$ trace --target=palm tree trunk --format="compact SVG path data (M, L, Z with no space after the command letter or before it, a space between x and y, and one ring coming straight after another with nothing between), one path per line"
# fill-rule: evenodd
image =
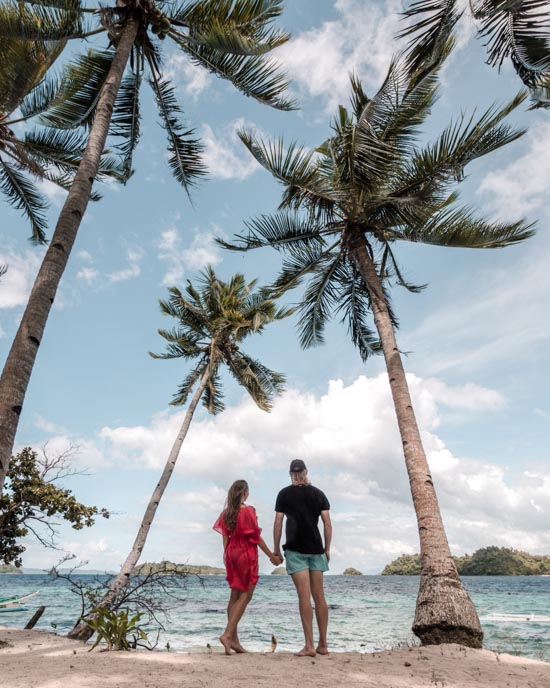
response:
M131 575L140 557L159 504L174 470L182 444L186 436L196 408L207 383L211 368L208 365L186 413L178 435L173 445L160 479L152 494L143 518L132 548L123 565L104 596L97 607L110 609L119 593L128 583ZM85 620L80 620L68 634L69 638L86 641L93 635L93 631Z
M85 151L58 220L51 242L36 279L26 308L0 378L0 495L7 474L19 420L38 349L55 296L89 200L108 132L114 104L125 68L128 61L138 28L137 21L130 18L121 36L112 65L101 93Z
M420 639L423 645L447 643L457 643L477 648L482 646L483 634L475 607L462 583L450 551L431 474L424 450L415 416L403 366L381 281L362 234L358 233L350 238L349 244L350 255L362 276L369 293L375 322L382 345L408 473L413 502L418 524L421 554L421 575L414 622L412 630Z

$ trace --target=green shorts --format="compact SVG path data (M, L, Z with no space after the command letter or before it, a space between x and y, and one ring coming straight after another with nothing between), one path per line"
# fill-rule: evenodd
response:
M285 556L287 573L290 575L302 570L311 570L325 572L329 570L326 554L306 554L293 551L287 549L285 552Z

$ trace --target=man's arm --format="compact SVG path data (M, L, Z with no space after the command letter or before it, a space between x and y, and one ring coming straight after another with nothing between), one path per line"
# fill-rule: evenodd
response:
M282 563L282 556L280 548L280 543L282 532L282 527L284 515L282 512L276 512L275 517L273 529L274 550L274 554L280 557Z
M330 549L332 537L332 527L330 515L330 511L326 510L321 512L321 517L323 522L324 530L324 547L327 558L330 562Z

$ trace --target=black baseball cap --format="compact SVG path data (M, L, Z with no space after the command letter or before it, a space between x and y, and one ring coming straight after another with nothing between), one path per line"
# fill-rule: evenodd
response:
M305 463L300 459L295 459L291 461L290 465L289 472L293 473L294 472L300 472L306 470L307 470Z

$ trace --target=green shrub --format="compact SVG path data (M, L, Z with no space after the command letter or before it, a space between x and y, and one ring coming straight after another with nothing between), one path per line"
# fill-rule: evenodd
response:
M130 650L131 646L129 636L133 634L133 647L138 639L147 640L147 635L143 629L138 625L143 615L142 613L137 613L130 617L128 609L121 609L114 611L104 608L98 608L94 610L96 616L92 619L86 620L88 624L97 634L96 640L90 651L94 649L101 641L105 642L108 650Z

